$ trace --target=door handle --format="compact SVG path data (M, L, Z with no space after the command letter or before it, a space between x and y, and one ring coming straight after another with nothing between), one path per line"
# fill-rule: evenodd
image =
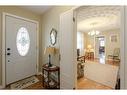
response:
M7 55L11 55L11 53L7 53Z
M8 48L7 48L8 51L12 49Z

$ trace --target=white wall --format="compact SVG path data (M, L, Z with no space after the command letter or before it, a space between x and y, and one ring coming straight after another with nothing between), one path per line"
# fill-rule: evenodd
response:
M105 41L106 45L105 43L106 48L105 46L106 50L106 58L108 55L112 55L115 48L120 48L120 29L116 29L114 30L106 31L103 33L101 34L105 36L106 42ZM113 34L118 35L118 41L116 42L111 42L110 40L110 36L113 35L115 35Z

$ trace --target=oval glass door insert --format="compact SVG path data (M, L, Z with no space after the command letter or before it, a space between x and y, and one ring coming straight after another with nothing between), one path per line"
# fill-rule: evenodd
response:
M16 42L18 53L22 56L24 56L28 53L30 45L30 39L29 34L26 28L25 27L21 27L18 31L17 35Z

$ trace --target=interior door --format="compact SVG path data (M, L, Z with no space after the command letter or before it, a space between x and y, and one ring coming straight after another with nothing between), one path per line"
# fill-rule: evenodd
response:
M66 12L61 14L60 17L60 53L61 57L60 64L60 88L63 89L71 89L75 88L75 81L76 77L75 79L76 73L75 74L76 69L75 71L76 67L75 69L76 60L75 62L76 58L75 56L76 50L76 35L73 35L77 32L74 32L74 27L73 10L70 10Z
M122 50L123 48L121 47L122 48L121 51L123 52L121 54L123 55L124 54L124 56L123 57L121 57L121 61L122 61L121 63L125 65L123 65L121 66L121 76L122 76L122 81L121 81L122 83L121 83L122 84L122 88L127 89L127 43L126 42L127 42L127 27L126 26L127 26L127 6L125 6L123 10L122 18L121 19L122 19L122 22L124 22L124 24L123 23L121 24L122 29L125 32L123 33L121 38L122 38L122 41L124 41L124 42L121 42L123 45L122 45L124 47L124 50ZM123 61L123 60L125 60ZM125 56L125 57L124 56ZM124 58L123 58L124 57ZM125 62L124 62L125 61ZM123 63L122 63L123 62ZM124 76L124 77L123 77Z
M14 17L9 15L6 15L5 19L6 35L6 85L11 83L25 78L36 74L36 70L37 56L37 48L36 50L37 42L36 38L37 32L37 27L36 23L31 22L23 19Z

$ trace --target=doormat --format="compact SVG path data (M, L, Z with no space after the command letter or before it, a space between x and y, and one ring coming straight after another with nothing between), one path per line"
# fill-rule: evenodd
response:
M10 89L22 89L27 87L38 82L39 82L38 78L34 76L27 78L20 81L14 83L10 85Z

